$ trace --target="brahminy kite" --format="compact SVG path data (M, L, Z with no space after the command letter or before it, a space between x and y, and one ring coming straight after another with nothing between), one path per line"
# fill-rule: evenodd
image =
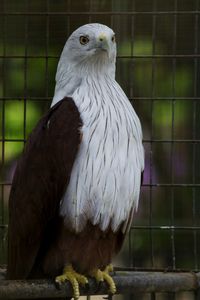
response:
M55 282L62 283L69 279L73 288L73 295L75 299L79 298L79 284L85 285L88 281L87 276L93 276L98 281L106 281L109 287L109 293L115 293L116 289L115 284L109 273L111 269L110 264L113 257L121 249L125 235L128 231L132 221L134 211L137 209L141 183L141 177L144 167L144 152L142 142L142 133L140 121L127 97L115 79L116 47L115 35L112 29L104 25L95 23L82 26L73 32L66 42L57 67L55 92L51 107L38 123L28 139L23 153L18 163L13 180L9 203L8 261L7 278L12 279L41 278L55 278Z

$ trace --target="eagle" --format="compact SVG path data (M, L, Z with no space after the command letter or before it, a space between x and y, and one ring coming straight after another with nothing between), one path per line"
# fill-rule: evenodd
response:
M64 47L57 67L55 91L51 106L47 112L40 120L28 138L22 155L18 161L12 184L9 201L8 258L7 279L52 278L59 284L69 281L72 285L74 300L80 297L79 286L88 284L88 277L94 277L98 282L105 281L108 285L108 289L113 295L116 291L116 286L110 274L112 270L111 260L120 251L126 234L129 230L134 214L138 206L142 175L144 168L144 151L142 143L142 131L140 121L129 100L115 79L116 49L116 43L114 31L105 25L94 23L90 23L80 27L71 34Z

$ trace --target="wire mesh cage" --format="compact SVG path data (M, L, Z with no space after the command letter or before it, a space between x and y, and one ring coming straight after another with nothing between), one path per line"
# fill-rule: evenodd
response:
M118 49L117 66L117 80L125 91L139 116L143 127L145 154L146 152L144 179L141 194L139 208L122 251L115 264L125 268L156 270L174 270L198 271L200 267L200 203L199 199L200 185L200 73L200 0L175 0L163 1L149 0L77 1L64 0L28 1L0 0L0 160L1 171L0 180L0 264L6 264L6 251L8 215L8 200L12 178L16 163L28 136L38 120L48 108L54 92L54 79L59 55L68 36L75 28L90 22L99 22L112 27L116 33ZM164 294L160 292L155 294L132 295L129 299L199 299L197 294L190 292Z

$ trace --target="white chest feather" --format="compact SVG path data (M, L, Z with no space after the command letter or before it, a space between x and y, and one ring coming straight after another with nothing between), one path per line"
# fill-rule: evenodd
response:
M76 90L72 97L78 108L83 122L82 133L82 140L76 160L73 167L70 181L65 194L61 202L60 212L65 218L66 223L78 232L81 231L88 220L94 224L98 224L104 231L110 224L114 232L125 221L125 228L131 212L137 208L140 189L141 173L144 167L144 155L142 143L142 136L140 122L129 101L120 87L117 82L110 78L94 79L88 77Z

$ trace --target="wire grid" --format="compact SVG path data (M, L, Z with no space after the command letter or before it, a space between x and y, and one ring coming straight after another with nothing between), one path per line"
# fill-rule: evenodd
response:
M1 133L0 140L1 154L0 201L0 263L6 263L6 238L8 218L8 200L11 182L17 158L20 154L27 137L39 118L48 108L53 95L56 66L61 50L67 37L76 27L89 22L100 22L112 27L116 33L118 42L117 79L129 97L142 122L146 155L146 164L139 208L125 244L116 264L136 269L177 270L199 270L200 258L200 204L198 196L200 185L199 157L200 151L199 121L200 79L200 31L199 17L200 9L199 0L186 1L182 0L160 1L127 1L65 1L60 0L56 3L50 0L33 2L25 0L19 2L0 0L0 68L2 75L0 81L0 103ZM129 299L197 299L198 295L192 293L174 294L155 293L147 295L131 295Z

